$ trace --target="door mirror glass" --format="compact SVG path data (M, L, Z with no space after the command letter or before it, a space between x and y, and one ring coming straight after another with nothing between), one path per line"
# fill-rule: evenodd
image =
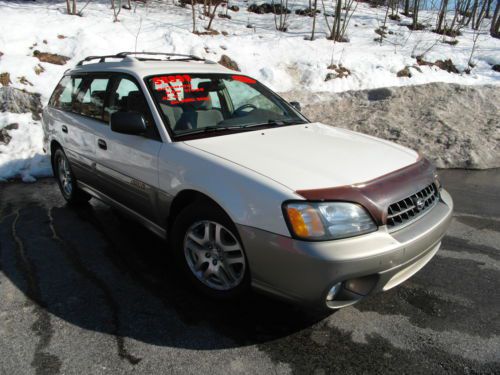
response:
M301 111L301 107L300 103L296 101L292 101L291 103L290 101L290 105L300 112Z
M147 129L145 120L142 114L138 112L123 112L119 111L111 114L110 122L111 130L115 132L127 134L138 135L145 133Z

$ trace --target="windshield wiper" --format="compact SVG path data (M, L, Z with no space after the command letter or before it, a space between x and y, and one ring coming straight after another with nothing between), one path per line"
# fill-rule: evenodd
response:
M250 124L244 125L222 126L209 126L202 128L186 131L175 135L178 137L186 136L189 135L202 134L221 131L228 130L239 130L256 127L267 126L281 126L288 125L303 124L307 122L300 120L294 120L288 119L286 120L270 120L264 123Z
M177 136L191 135L196 134L207 133L220 131L225 130L230 130L241 129L241 127L239 126L206 126L208 127L198 128L200 129L195 129L177 134Z
M291 125L302 124L306 123L306 122L302 120L284 119L286 120L269 120L265 123L261 123L242 125L241 128L247 128L263 126L273 126L278 125L276 126Z

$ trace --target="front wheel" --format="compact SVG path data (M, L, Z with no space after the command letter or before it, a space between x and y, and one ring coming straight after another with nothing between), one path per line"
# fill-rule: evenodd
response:
M247 290L250 284L249 270L243 246L233 223L221 209L212 204L201 203L193 204L182 211L176 219L171 231L173 250L183 272L196 288L208 296L223 299L231 298L239 296Z
M66 201L71 204L77 204L87 202L91 197L90 195L78 188L77 180L72 171L69 161L61 148L58 148L55 152L53 162L54 170L54 174L57 180L61 192Z

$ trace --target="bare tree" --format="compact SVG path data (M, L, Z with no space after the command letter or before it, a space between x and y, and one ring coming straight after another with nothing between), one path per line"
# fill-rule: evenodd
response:
M479 4L479 0L473 0L472 7L469 11L468 10L464 16L466 19L465 26L468 26L470 23L472 19L474 19Z
M485 18L489 19L490 17L491 6L493 2L493 0L487 0L487 2Z
M77 7L76 0L66 0L66 5L67 13L70 15L76 15L77 13Z
M404 9L403 14L406 16L410 16L410 11L409 13L410 5L410 0L404 0Z
M118 17L121 11L122 7L121 5L122 1L123 0L118 0L118 4L115 4L116 0L111 0L111 6L113 10L114 19L113 22L119 22Z
M312 18L313 16L312 28L310 41L314 40L315 34L316 21L317 7L317 0L314 0L314 4L312 9L311 6L311 0L310 1L310 3L309 10L313 12Z
M471 49L471 53L468 62L468 66L472 68L472 67L476 66L475 65L473 61L473 56L477 48L477 43L480 35L485 33L481 31L482 17L478 22L479 22L476 26L478 27L474 29L473 36L473 44Z
M272 1L272 3L271 3L274 15L274 18L276 30L281 31L286 31L288 27L287 21L288 19L289 14L288 5L288 0L279 0L279 4L275 4L273 0Z
M478 30L482 22L485 17L486 13L487 1L485 0L481 0L481 6L477 8L476 12L474 13L472 23L472 27L474 30Z
M497 0L497 1L491 23L490 34L491 36L496 38L500 38L500 1Z
M216 1L212 8L212 0L209 0L208 14L207 14L209 18L209 22L207 28L205 29L210 30L211 30L211 26L216 13L217 8L221 3L222 5L223 1L217 0Z
M435 31L440 34L444 34L445 32L445 26L446 22L445 22L448 5L448 0L442 0L440 9L438 15L437 23Z
M468 10L470 7L470 0L455 0L455 9L453 18L450 25L444 32L445 34L453 37L459 35L460 35L460 31L465 25L466 20L466 16L469 12Z
M192 32L195 33L196 31L196 13L195 0L191 0L192 18Z
M325 20L330 33L328 39L332 40L336 42L346 42L345 33L350 20L356 8L357 8L358 2L354 5L354 0L336 0L336 3L334 3L334 18L332 26L330 27L327 16L324 11L325 16ZM325 8L323 3L323 9Z
M413 9L412 18L413 22L412 25L411 24L413 30L418 30L419 28L418 19L421 1L422 0L413 0Z

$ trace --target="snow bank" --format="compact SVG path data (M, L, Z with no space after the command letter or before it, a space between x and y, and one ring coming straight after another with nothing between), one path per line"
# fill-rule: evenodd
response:
M303 112L310 120L323 122L330 125L346 128L390 140L417 150L430 159L440 168L464 168L479 169L500 167L500 89L496 86L465 86L453 84L432 83L418 86L396 87L359 91L351 91L333 95L329 93L318 93L311 95L298 92L285 94L288 100L298 100L303 102Z
M245 74L251 75L278 92L299 91L308 94L318 92L331 93L394 86L403 86L436 82L458 83L464 85L500 84L500 73L492 71L491 65L500 63L500 40L481 34L473 59L476 65L469 74L452 74L434 67L421 66L419 70L411 68L412 78L399 78L397 72L416 63L414 56L425 53L426 61L451 59L461 72L467 67L473 42L472 31L464 29L455 46L439 42L442 37L427 31L412 31L398 22L388 20L387 39L381 44L373 40L378 36L374 31L382 25L385 9L371 7L360 2L347 30L348 43L334 43L326 39L327 29L322 13L317 18L316 40L309 41L312 18L295 15L292 10L308 7L308 0L299 0L289 4L292 9L286 33L276 31L273 14L258 15L245 10L253 1L239 0L231 1L231 5L238 5L241 11L228 13L233 19L216 18L212 26L221 34L212 36L191 34L191 18L190 7L182 8L169 2L133 2L134 10L121 10L119 22L114 22L108 1L90 1L83 12L83 17L66 15L64 1L16 2L0 0L0 73L10 73L11 86L40 94L42 105L46 104L52 91L64 72L86 56L116 53L122 51L163 51L194 54L216 61L224 54L234 60ZM5 126L14 121L19 123L19 129L10 131L12 139L8 145L0 146L0 179L22 176L26 180L49 173L47 160L41 154L41 129L39 123L32 121L30 115L15 116L3 113L0 118L0 126ZM67 56L71 59L63 66L40 61L32 54L35 50ZM347 68L352 73L346 78L325 80L332 62ZM425 11L421 11L422 22L433 26L434 15ZM198 13L197 22L200 31L209 21ZM328 13L332 12L330 1L325 3ZM444 161L440 165L455 165ZM80 7L88 2L79 1Z
M299 89L314 92L337 92L391 86L401 86L434 82L452 82L462 84L485 84L500 83L500 73L492 71L491 64L500 64L500 41L486 34L479 37L473 60L477 66L468 74L452 74L434 67L420 66L421 72L412 68L412 78L401 78L396 75L403 67L416 65L416 56L424 53L427 61L450 58L461 72L465 69L470 56L473 40L472 30L464 29L455 46L440 42L443 37L428 31L412 31L397 21L387 20L387 39L381 44L373 40L378 36L374 31L382 25L386 8L372 8L360 2L347 29L348 43L334 43L326 38L328 31L322 13L317 18L316 41L305 40L310 34L312 18L290 14L288 32L276 32L273 14L258 15L245 10L251 2L237 0L230 3L241 7L239 12L228 12L232 19L215 18L212 27L227 35L196 35L191 32L191 18L190 7L183 8L162 2L134 3L138 7L133 11L121 10L119 22L114 23L108 1L92 1L85 9L82 17L65 15L65 2L27 2L23 3L0 1L1 20L0 27L0 51L4 53L0 60L0 72L10 72L14 86L41 93L45 104L54 87L64 71L86 56L129 51L165 51L194 54L216 61L224 54L236 61L242 71L253 76L280 93ZM33 55L34 50L59 54L72 58L67 64L62 66L39 62ZM324 81L332 62L346 67L353 73L347 78ZM435 15L423 10L421 16L423 22L433 28ZM308 0L299 0L289 4L292 10L307 7ZM209 22L201 16L196 19L199 30ZM34 87L24 85L17 79L23 75ZM36 75L34 68L40 64L46 71ZM332 11L330 2L325 2L328 12ZM403 21L408 23L409 19L403 17Z
M18 114L0 113L0 130L8 125L18 123L18 129L9 130L9 136L12 137L7 145L0 143L0 180L4 180L14 178L20 178L25 182L31 182L35 181L35 177L40 177L52 175L49 158L43 154L42 146L43 132L40 122L32 120L32 113Z

